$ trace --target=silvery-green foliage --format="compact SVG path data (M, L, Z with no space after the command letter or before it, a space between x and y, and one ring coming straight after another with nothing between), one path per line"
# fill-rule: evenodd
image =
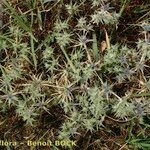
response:
M52 74L54 71L55 69L56 71L58 64L58 57L57 60L54 56L54 49L51 47L46 46L45 50L43 52L43 60L45 67L47 70L48 72L49 70Z
M0 37L0 50L6 50L8 46L6 41Z
M35 111L34 107L30 106L32 107L27 106L27 105L26 101L19 100L18 103L16 110L17 114L21 117L22 117L25 122L26 120L26 123L32 126L33 126L35 119L34 119L37 115L35 112Z
M149 60L150 58L150 44L144 41L139 40L137 43L137 48L139 49L142 56L141 55L141 60L139 61L145 61L147 57Z
M125 99L121 100L123 101L120 101L113 106L113 109L115 113L116 117L123 119L131 116L134 116L134 107L133 103L129 102Z
M134 109L135 113L138 117L142 117L146 114L145 111L144 105L140 102L135 101L134 106L136 107Z
M87 118L83 119L83 125L87 131L91 131L92 132L93 131L95 126L96 120L95 118Z
M104 2L108 1L106 0L90 0L92 1L92 5L93 7L98 6L102 4L104 4Z
M58 59L53 58L52 60L49 60L45 62L45 68L48 70L46 71L50 71L52 73L56 70L57 70L58 63Z
M107 82L103 82L105 83L102 83L102 88L101 86L102 90L101 93L102 93L105 98L106 96L107 101L108 99L112 93L113 92L112 89L113 85L109 85Z
M149 103L144 101L149 101L143 95L144 103L136 105L127 98L131 94L137 93L142 91L147 92L150 90L150 83L149 76L145 76L149 64L150 54L150 47L149 42L140 40L137 44L137 48L133 49L117 44L112 45L113 37L113 33L116 32L112 25L117 25L119 20L119 5L116 13L114 1L102 0L73 0L69 1L59 0L45 0L41 1L34 1L35 6L23 14L20 6L18 18L22 12L22 17L17 20L15 12L11 12L11 16L7 17L11 20L10 27L7 33L0 36L0 49L4 55L4 59L0 60L2 63L0 73L0 102L3 108L15 106L16 112L23 120L32 125L38 115L45 111L50 114L48 109L52 104L60 105L64 112L65 119L60 129L58 138L68 140L83 131L91 131L99 130L102 125L105 118L110 113L113 121L118 118L123 120L133 116L141 117L148 113ZM132 88L119 93L118 89L121 84L126 84ZM108 44L102 54L100 45L103 40L110 43L110 49ZM40 29L38 23L33 21L40 19L35 14L36 10L41 13L41 22L40 26L43 30ZM37 60L37 66L32 65L30 60L34 55L34 61ZM149 26L142 26L143 30L148 32ZM14 25L14 17L20 24ZM91 50L94 42L95 51ZM28 65L23 63L28 61ZM106 33L109 35L107 40ZM20 19L25 22L21 23ZM92 37L94 32L95 38ZM117 93L121 94L118 97ZM116 118L112 115L115 114ZM41 7L39 4L43 4ZM29 22L27 20L33 20ZM30 32L30 26L32 30ZM32 12L30 17L30 12Z
M97 129L102 125L103 119L103 115L104 117L107 110L107 105L106 101L102 96L102 94L98 87L92 87L94 88L89 88L87 89L87 93L82 93L84 94L75 96L75 98L76 104L71 104L67 106L69 108L65 109L72 114L70 115L69 119L69 122L67 122L67 126L69 125L70 128L67 128L65 123L64 122L63 127L60 133L60 137L66 136L70 136L72 132L72 129L76 129L76 130L73 131L78 133L77 131L77 127L79 127L83 129L85 129L92 132L96 127ZM63 106L66 107L66 105Z
M56 39L56 40L60 47L65 47L70 44L72 40L71 39L72 34L71 33L67 33L66 31L62 33L54 33L54 35Z
M86 25L87 24L86 19L85 17L80 17L82 18L79 18L77 26L79 28L84 29L84 28Z
M121 72L122 70L122 68L119 64L118 58L119 52L119 47L116 45L112 46L109 50L108 48L106 55L104 57L104 61L103 63L104 67L108 70L106 71L113 72Z
M82 79L86 81L89 79L91 79L93 75L93 71L94 71L90 65L86 65L86 66L82 68Z
M13 78L12 77L8 75L3 72L0 82L1 86L1 90L7 90L11 89L12 85L11 83L12 83Z
M82 31L83 31L83 33L94 30L92 28L94 27L89 23L88 25L85 17L81 17L80 19L79 17L78 24L76 25L77 29L77 30Z
M7 65L7 67L3 68L1 66L2 75L1 80L2 78L1 83L1 87L8 90L8 89L12 88L12 82L16 80L16 79L20 79L22 76L22 70L19 65L18 62L16 62L15 58L14 60L10 60Z
M73 121L73 120L68 121L70 120L67 121L62 125L61 130L59 133L59 134L58 138L62 140L69 140L72 135L76 134L77 128L76 121L75 123L76 120Z
M63 124L62 129L60 133L59 137L70 137L73 133L76 134L78 133L78 130L76 129L80 128L84 129L88 131L93 131L96 127L98 130L101 125L102 127L103 117L105 115L107 106L106 102L102 97L98 87L94 87L88 89L87 93L83 93L82 95L77 95L75 99L76 103L77 104L71 104L67 106L68 108L69 109L65 109L72 115L70 115L69 120L67 123L67 127L69 124L69 128L66 127L66 123ZM66 107L66 106L65 104L64 107ZM73 128L73 132L72 130Z
M96 10L93 15L91 15L92 20L90 21L93 23L98 25L98 24L102 23L103 24L107 24L105 25L110 24L117 24L118 18L119 18L119 14L115 13L117 12L110 13L109 11L109 7L108 9L104 9L106 8L105 5L102 5L100 9L101 10Z
M73 5L72 0L70 4L66 4L65 6L67 10L67 11L69 14L70 15L78 14L76 13L79 11L78 7L79 9L79 5L76 3L74 3Z
M19 100L18 99L17 94L19 93L12 91L12 89L9 90L11 91L6 91L8 90L4 91L3 89L4 95L1 96L1 100L5 101L5 104L9 106L10 107L15 105L17 103L15 102Z
M52 47L48 47L48 45L43 52L43 59L46 60L51 59L53 57L53 53L54 49Z
M76 67L79 66L80 62L82 61L83 57L84 56L83 51L79 50L81 49L76 49L74 53L71 54L71 60L75 65Z
M95 88L91 88L88 90L88 94L90 95L89 99L89 103L91 104L89 107L89 109L94 117L94 118L99 119L104 115L105 115L107 109L105 108L107 108L106 101L102 96L102 94L99 88L97 87L93 87Z
M94 40L88 38L87 36L87 32L81 34L77 34L78 38L76 42L75 40L75 45L73 46L81 48L82 49L87 49L87 43L91 42L92 41Z
M22 35L22 31L18 28L20 27L14 26L10 26L10 28L9 28L11 36L18 37L19 38L20 36L20 39Z
M42 78L42 74L41 74L37 76L34 75L29 77L32 79L28 81L27 84L24 85L24 89L23 90L26 95L27 93L29 97L27 98L30 99L33 101L37 99L38 98L42 97L43 96L42 89L42 82L43 84Z
M103 64L103 66L107 71L116 73L120 73L119 76L125 78L129 78L132 73L133 73L132 68L134 67L133 64L132 60L131 60L130 56L134 54L134 50L132 49L130 49L125 46L120 47L119 45L114 45L109 49L107 49L107 51L104 57Z
M58 32L65 31L67 29L69 29L69 26L67 21L56 20L55 24L54 25L54 31L60 33Z
M68 21L64 21L58 20L55 22L53 36L54 36L57 42L60 47L65 47L71 43L72 41L71 37L72 35L73 34L68 31L69 27L68 23L66 22Z
M85 64L84 66L82 63L78 63L76 68L76 72L69 71L69 73L72 79L76 80L74 81L79 81L83 83L86 82L87 82L87 80L92 78L93 76L94 78L94 69L90 66L92 65Z

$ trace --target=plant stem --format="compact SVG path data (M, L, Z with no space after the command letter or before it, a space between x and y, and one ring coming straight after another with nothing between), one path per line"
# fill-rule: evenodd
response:
M65 56L68 62L74 73L76 72L76 69L72 62L68 56L68 55L65 50L64 47L61 46L61 49Z
M34 45L33 37L31 35L30 37L31 51L33 60L35 69L37 69L37 61L35 52Z

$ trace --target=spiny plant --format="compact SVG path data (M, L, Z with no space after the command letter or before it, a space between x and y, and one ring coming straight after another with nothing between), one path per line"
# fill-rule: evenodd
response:
M144 117L150 116L149 107L149 92L150 88L149 69L150 57L149 20L142 19L132 26L137 27L135 31L143 34L137 34L137 38L133 46L127 43L123 44L118 41L114 43L116 35L122 26L121 22L130 7L131 0L107 1L109 0L73 0L69 1L65 0L48 0L18 1L2 0L4 21L3 26L0 26L3 30L0 35L0 96L1 112L6 113L7 109L13 108L16 114L28 125L35 127L38 125L39 118L45 113L51 116L52 112L51 108L55 106L62 109L64 118L57 130L57 134L53 139L79 140L83 137L82 133L87 133L92 135L102 130L107 135L112 135L111 131L106 131L110 125L112 120L118 123L124 123L128 126L134 122L138 122L139 126L144 125ZM132 133L126 142L134 147L135 143L140 143L138 147L142 147L141 141L134 141ZM117 144L117 148L122 150L121 144ZM95 138L93 143L99 143ZM2 20L0 11L0 21ZM128 88L124 87L128 84ZM145 16L148 16L147 11ZM109 118L110 124L108 123Z

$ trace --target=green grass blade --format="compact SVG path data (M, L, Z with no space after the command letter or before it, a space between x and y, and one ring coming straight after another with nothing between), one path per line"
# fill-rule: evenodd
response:
M76 72L76 69L69 57L64 48L65 47L61 47L61 49L65 56L68 62L74 73Z
M139 94L132 94L131 97L149 97L150 95L150 93L143 93Z
M95 60L98 61L99 59L99 53L97 39L96 40L96 35L97 34L93 33L93 42L92 46L93 50L92 50Z
M30 37L31 51L33 60L35 69L37 69L37 62L36 55L35 51L34 40L32 36L30 36Z
M23 17L23 15L19 15L15 10L14 8L10 6L10 4L6 1L2 0L3 4L7 7L9 11L5 12L7 13L13 17L19 27L23 29L24 31L28 32L29 36L30 34L34 40L37 41L32 32L32 31L31 27L27 25L28 24L24 22L26 22Z

